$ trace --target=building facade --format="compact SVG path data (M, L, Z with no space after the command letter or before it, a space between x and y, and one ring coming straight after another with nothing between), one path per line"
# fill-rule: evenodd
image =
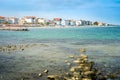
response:
M37 17L33 16L25 16L24 19L27 25L28 24L34 24L35 22L35 18Z
M3 24L5 21L5 17L1 16L0 17L0 24Z
M10 24L18 24L19 19L14 17L12 17L4 19Z
M53 20L55 25L63 25L61 24L62 20L61 18L54 18Z

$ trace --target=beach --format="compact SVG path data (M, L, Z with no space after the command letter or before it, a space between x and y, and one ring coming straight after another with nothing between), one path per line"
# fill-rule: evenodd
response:
M99 69L103 72L108 73L119 73L120 65L119 66L120 60L120 53L119 55L120 49L119 51L120 45L120 36L119 38L120 32L119 33L120 27L103 28L105 27L101 28L52 28L46 28L34 29L28 28L31 30L27 32L7 31L0 31L1 40L0 41L0 47L4 47L5 49L0 51L0 75L2 80L22 80L20 79L29 80L46 80L46 76L51 75L56 75L54 74L60 75L62 72L63 74L70 71L68 70L74 65L73 61L83 52L79 51L83 48L87 49L86 50L85 54L87 54L89 58L90 61L94 61L98 68ZM116 79L113 80L119 80L120 78L119 79L120 74L118 74ZM14 46L15 50L11 49L10 46ZM42 77L38 77L40 73L42 73ZM43 72L46 70L50 71L47 73ZM74 58L69 57L74 55ZM9 46L9 50L7 49Z

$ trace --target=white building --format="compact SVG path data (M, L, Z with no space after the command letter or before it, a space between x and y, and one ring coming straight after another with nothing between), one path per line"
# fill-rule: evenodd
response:
M54 18L53 20L56 26L57 25L61 25L62 19L60 18Z
M39 25L41 23L45 24L45 19L43 18L37 18L36 21Z
M63 26L67 25L65 24L65 20L62 20L61 23L62 27Z
M82 21L81 20L77 20L76 22L76 26L81 26L82 25Z
M72 26L76 26L76 20L70 20L70 25Z
M86 25L92 25L93 24L92 21L86 21Z
M33 16L26 16L24 17L26 24L34 24L35 22L35 18L37 17Z
M18 23L20 25L24 25L25 23L25 19L23 18L19 18Z
M71 24L70 25L71 20L65 20L65 24L66 26L70 26Z
M6 21L11 24L18 24L18 20L20 19L13 17L9 17L11 18L6 18Z

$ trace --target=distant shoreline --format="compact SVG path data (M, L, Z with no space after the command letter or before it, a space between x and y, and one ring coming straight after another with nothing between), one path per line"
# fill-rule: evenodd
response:
M1 25L0 30L17 30L26 29L30 29L43 28L85 28L98 27L119 27L117 26L98 26L92 25L94 26L44 26L38 27L40 26L33 27L29 26L31 27L19 27L9 26L11 27L7 26L2 26Z

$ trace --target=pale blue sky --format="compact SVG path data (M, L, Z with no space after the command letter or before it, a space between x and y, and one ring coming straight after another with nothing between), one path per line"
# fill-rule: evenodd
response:
M0 15L2 16L6 16L10 17L11 16L20 17L32 15L34 16L48 18L60 17L64 19L82 19L94 21L100 21L108 23L116 24L120 24L120 0L0 0Z

